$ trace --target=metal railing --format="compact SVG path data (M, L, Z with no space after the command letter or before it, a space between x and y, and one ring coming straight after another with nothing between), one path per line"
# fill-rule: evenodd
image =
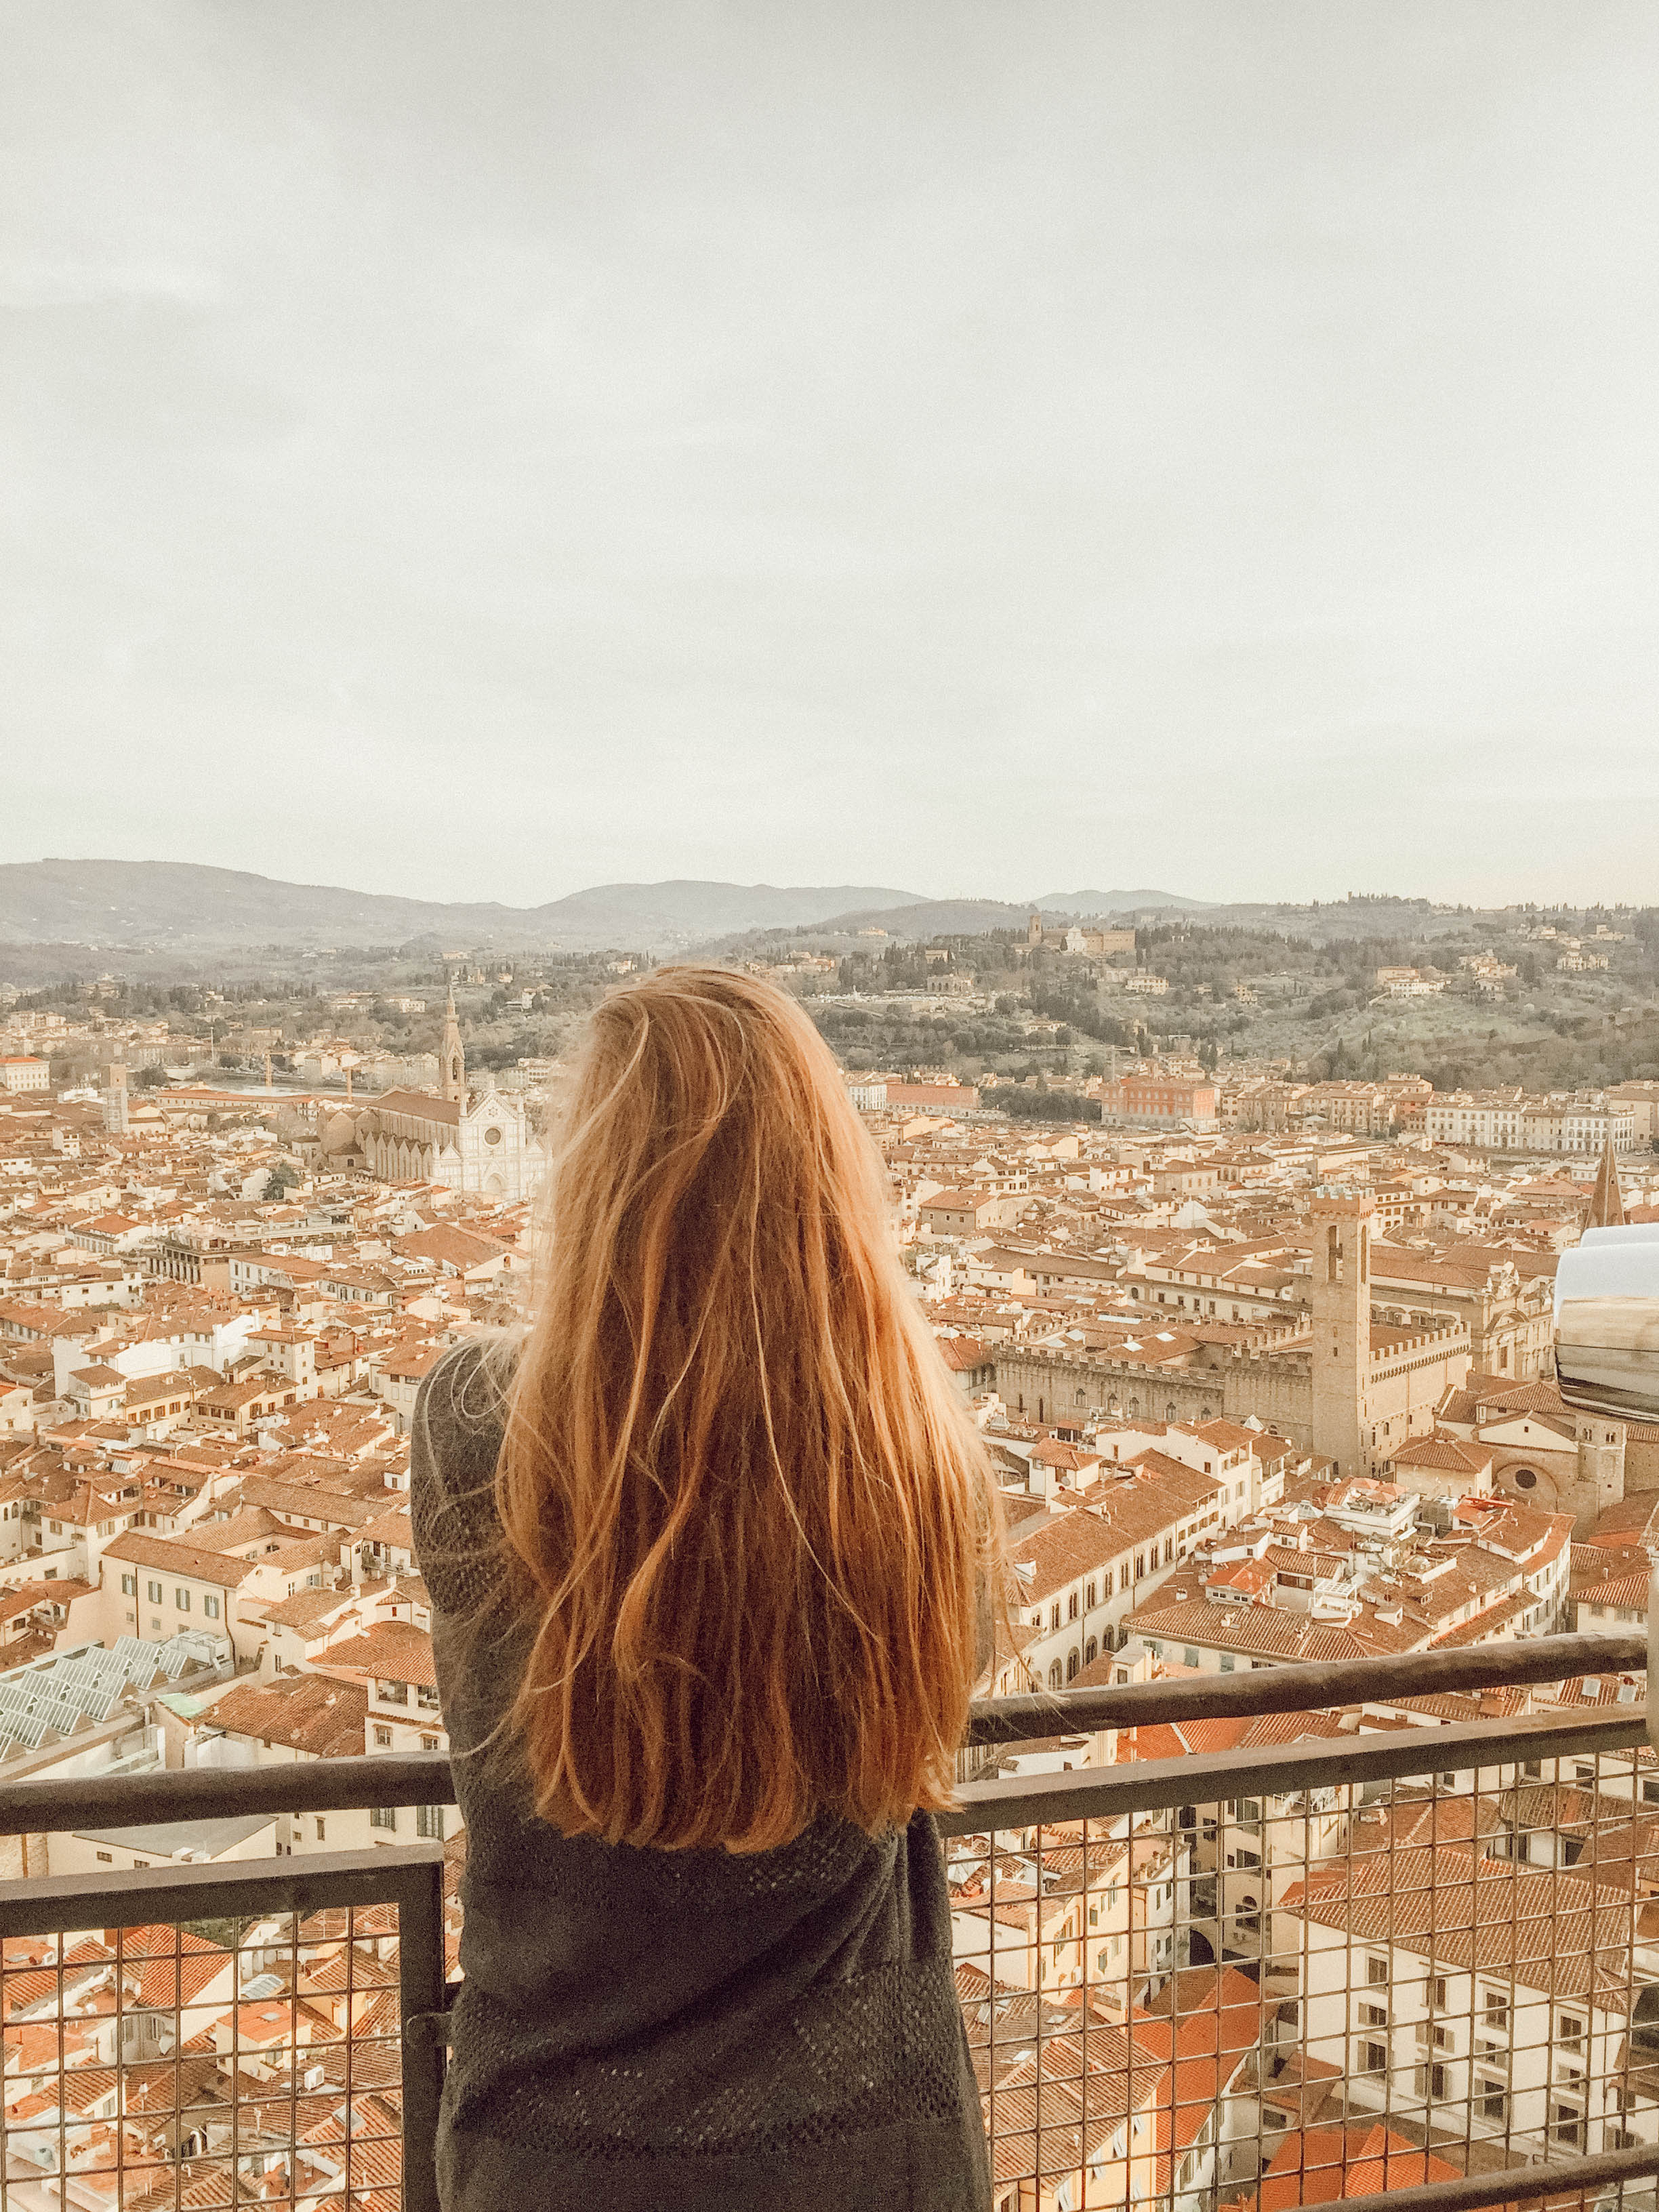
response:
M1199 2212L1344 2199L1350 2207L1520 2203L1651 2204L1659 2162L1659 1900L1658 1782L1638 1702L1339 1735L1330 1701L1314 1727L1322 1669L1298 1669L1304 1686L1265 1674L1237 1683L1147 1685L1089 1717L1237 1723L1230 1747L1155 1761L965 1784L960 1809L943 1818L959 1983L991 2138L999 2212L1142 2201ZM1462 1687L1626 1670L1645 1656L1640 1638L1565 1640L1463 1658ZM1447 1691L1453 1673L1431 1656L1347 1680L1377 1705ZM1265 1711L1306 1712L1309 1728L1245 1731Z
M970 1781L942 1819L959 1990L991 2139L998 2212L1054 2212L1146 2199L1175 2212L1259 2212L1342 2197L1348 2212L1535 2203L1653 2207L1659 2166L1659 1802L1643 1705L1627 1701L1463 1717L1446 1699L1643 1669L1644 1639L1623 1634L1060 1692L975 1707L970 1741L1051 1747L1056 1771ZM442 1850L439 1845L0 1884L7 2209L76 2204L151 2212L197 2201L204 2172L222 2172L260 2203L436 2205L432 2152L445 2024ZM0 1833L60 1836L213 1817L449 1802L447 1759L429 1754L0 1785ZM1127 1760L1129 1729L1188 1730L1182 1756ZM1115 1739L1120 1764L1076 1764ZM1443 1701L1413 1725L1400 1699Z
M0 1999L5 2051L4 2204L9 2209L106 2204L114 2212L218 2203L363 2205L399 2200L408 2212L438 2212L432 2148L441 2080L441 2046L415 2028L441 2009L446 1988L441 1846L222 1865L41 1879L0 1887Z

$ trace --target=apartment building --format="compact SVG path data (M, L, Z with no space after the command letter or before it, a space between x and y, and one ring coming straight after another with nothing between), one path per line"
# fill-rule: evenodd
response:
M1158 1070L1124 1076L1115 1085L1103 1085L1099 1091L1103 1118L1150 1127L1188 1126L1196 1130L1213 1129L1218 1125L1218 1089L1212 1079L1177 1077ZM1166 989L1161 979L1139 979L1142 988L1155 981ZM1134 988L1138 979L1130 978L1124 988Z
M1543 1097L1508 1091L1441 1095L1431 1098L1425 1108L1425 1132L1431 1143L1478 1149L1596 1155L1610 1143L1616 1153L1628 1152L1637 1141L1634 1102L1617 1093L1571 1097Z
M1628 1891L1565 1868L1534 1868L1470 1844L1351 1852L1324 1864L1288 1891L1274 1912L1274 1958L1295 1964L1300 1988L1295 2003L1304 2061L1346 2070L1351 2105L1410 2118L1418 2128L1491 2142L1536 2156L1626 2148L1659 2136L1654 2075L1631 2063L1630 2038L1659 1993L1659 1942L1636 1916Z
M152 1639L196 1630L211 1642L234 1644L237 1658L251 1660L257 1656L258 1636L235 1615L234 1596L253 1571L253 1562L219 1553L177 1540L131 1529L106 1545L102 1554L100 1631L104 1643L112 1646L123 1634Z

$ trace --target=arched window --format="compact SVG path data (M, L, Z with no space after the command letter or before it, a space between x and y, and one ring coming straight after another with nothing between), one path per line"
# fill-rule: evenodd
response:
M1058 1689L1062 1686L1063 1675L1062 1662L1057 1658L1051 1665L1048 1674L1048 1686L1050 1689Z
M1165 1419L1173 1422L1176 1418L1176 1407L1174 1401L1169 1401L1166 1405Z
M1081 1663L1080 1654L1074 1647L1066 1657L1066 1680L1070 1680L1079 1673Z
M1087 1642L1085 1648L1084 1662L1085 1665L1091 1664L1098 1655L1098 1640L1091 1637Z

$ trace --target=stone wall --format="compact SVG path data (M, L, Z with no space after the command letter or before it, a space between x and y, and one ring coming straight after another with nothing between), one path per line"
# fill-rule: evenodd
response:
M1146 1364L1039 1352L1013 1346L999 1346L994 1349L995 1389L1012 1416L1080 1431L1088 1414L1096 1410L1122 1416L1190 1422L1224 1418L1241 1422L1252 1416L1305 1450L1311 1448L1312 1393L1310 1361L1305 1350L1266 1356L1226 1357L1212 1364L1158 1369Z

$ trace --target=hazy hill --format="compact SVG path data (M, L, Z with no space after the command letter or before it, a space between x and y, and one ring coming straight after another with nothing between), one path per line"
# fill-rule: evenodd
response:
M1125 916L1141 912L1199 912L1206 909L1207 902L1157 890L1139 890L1105 891L1085 890L1066 894L1049 894L1034 902L1039 911L1077 916Z
M0 866L0 943L158 947L172 951L209 947L432 944L440 948L580 949L609 945L666 950L724 930L806 926L859 906L901 910L920 896L891 888L746 886L697 881L599 886L528 909L493 902L441 902L284 882L248 872L183 863L52 860Z
M902 906L861 907L826 918L817 927L825 933L852 937L863 930L883 930L890 937L910 941L946 935L973 935L1000 929L1018 929L1024 933L1030 909L1027 906L989 900L963 899L943 901L912 901Z
M848 886L816 887L746 886L694 880L679 880L654 884L613 884L582 890L533 910L535 919L556 929L566 941L574 941L573 932L585 930L602 942L654 945L668 941L685 942L721 931L811 926L854 906L879 905L892 911L927 903L921 895L896 890Z
M902 906L866 907L834 915L815 925L822 934L853 939L864 930L882 930L890 938L908 942L948 936L975 935L994 930L1016 930L1023 935L1034 907L1053 921L1064 916L1166 913L1171 917L1200 910L1200 902L1160 892L1106 893L1085 891L1021 902L967 899L941 900L909 899ZM727 941L744 933L734 927L721 933ZM733 949L718 940L709 949Z
M806 928L848 939L876 928L901 941L1011 929L1024 933L1033 904L1048 916L1112 915L1209 927L1240 926L1329 941L1363 936L1431 935L1466 926L1469 915L1410 899L1358 899L1320 904L1212 904L1160 890L1078 890L1030 901L939 900L889 887L743 885L692 879L595 886L530 908L493 902L441 902L283 881L246 872L182 863L53 859L0 866L0 947L146 949L166 957L281 949L408 946L418 951L586 950L611 946L662 953L730 943L750 932Z

